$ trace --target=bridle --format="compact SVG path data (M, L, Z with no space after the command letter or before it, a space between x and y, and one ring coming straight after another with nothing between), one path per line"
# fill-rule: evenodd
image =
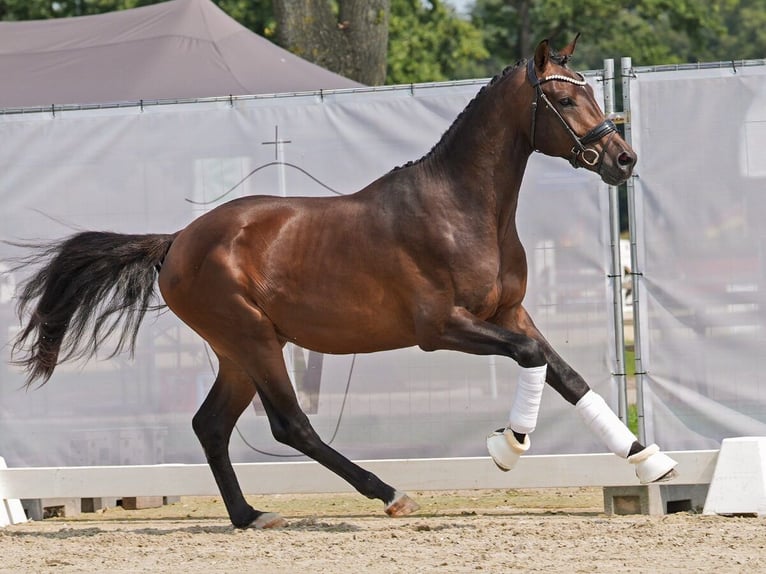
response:
M539 78L536 73L534 59L529 59L527 67L527 76L529 81L536 90L536 96L532 106L532 115L531 136L532 148L535 149L536 122L538 103L541 99L554 114L574 141L574 145L571 151L572 155L569 160L573 167L578 168L580 161L590 167L596 166L602 158L600 153L593 148L586 147L587 145L598 141L607 135L617 132L615 124L609 119L604 120L581 138L574 132L565 119L551 102L542 89L542 84L552 81L563 81L579 86L584 86L588 83L581 74L577 73L578 78L557 74Z

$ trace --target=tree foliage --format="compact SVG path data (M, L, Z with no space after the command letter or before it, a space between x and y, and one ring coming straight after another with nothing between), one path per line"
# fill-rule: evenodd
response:
M419 0L392 0L389 33L388 68L387 83L403 83L471 78L483 74L481 63L490 56L484 45L481 31L469 21L458 16L452 6L437 0L426 2Z
M486 45L493 58L486 64L495 67L500 63L515 61L532 53L535 42L546 37L563 46L576 32L582 32L585 38L578 44L577 65L584 68L600 68L604 58L631 57L635 65L651 65L764 57L766 50L766 0L592 0L477 0L470 14L474 25L483 31Z

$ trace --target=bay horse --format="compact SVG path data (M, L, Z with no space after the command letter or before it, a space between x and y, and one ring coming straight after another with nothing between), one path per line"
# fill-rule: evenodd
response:
M558 53L542 40L531 59L507 68L483 87L429 153L418 160L394 169L352 195L320 198L243 197L218 206L176 233L135 235L85 231L53 244L41 245L27 261L40 265L20 290L17 310L24 325L13 345L15 362L27 369L27 384L47 382L60 361L92 356L110 334L120 334L114 353L133 346L143 316L153 305L156 284L167 306L209 344L220 362L214 384L192 421L234 527L266 528L285 524L280 514L253 509L244 498L229 457L229 440L235 423L257 392L263 404L275 439L300 451L345 479L361 494L382 501L388 516L407 515L417 509L416 502L322 442L299 405L283 360L282 348L288 341L317 352L335 354L368 353L411 346L510 357L522 368L507 425L486 437L489 454L500 469L508 471L529 447L529 435L535 428L543 385L547 382L570 403L612 452L634 464L641 483L671 478L676 463L655 446L643 446L600 397L554 350L538 330L523 305L528 269L515 221L519 188L532 151L567 159L573 165L597 173L607 184L618 185L631 176L637 156L602 112L584 78L567 67L578 38Z

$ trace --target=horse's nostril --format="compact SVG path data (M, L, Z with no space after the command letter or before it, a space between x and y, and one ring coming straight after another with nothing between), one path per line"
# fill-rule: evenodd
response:
M631 165L634 163L634 159L632 155L625 151L621 152L617 159L620 166L626 167Z

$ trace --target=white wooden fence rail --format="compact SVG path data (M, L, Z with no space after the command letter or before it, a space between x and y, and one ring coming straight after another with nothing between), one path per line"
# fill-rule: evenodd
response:
M358 461L361 465L400 490L498 489L594 486L598 487L638 485L633 466L612 454L542 455L522 457L515 469L508 473L499 471L487 457ZM22 499L208 495L219 495L218 490L207 464L170 464L164 465L0 469L0 499ZM246 463L234 465L244 492L248 494L327 493L352 491L346 482L314 462L281 462L277 463ZM672 451L667 454L678 461L678 478L670 484L710 484L719 450Z

